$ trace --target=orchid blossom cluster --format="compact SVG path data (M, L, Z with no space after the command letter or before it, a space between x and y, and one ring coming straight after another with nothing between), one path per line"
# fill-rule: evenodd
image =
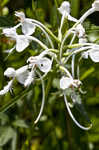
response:
M83 24L84 21L88 16L96 11L99 11L99 0L95 0L91 8L79 19L77 19L71 16L70 11L70 3L67 1L62 2L61 6L58 9L59 12L61 16L61 21L60 26L58 30L58 36L54 35L45 25L38 21L34 19L26 18L24 13L22 12L15 12L15 16L18 17L19 21L20 21L16 26L9 28L3 28L2 30L4 35L9 38L15 40L15 44L13 48L11 48L8 52L9 54L13 54L12 53L15 48L17 52L20 53L26 49L29 45L31 41L35 42L40 46L42 51L39 55L35 56L30 56L27 60L26 62L27 64L18 69L13 69L15 68L10 67L5 70L4 75L11 79L5 87L0 91L0 95L3 95L10 91L11 93L15 78L20 84L24 85L24 87L29 87L38 77L41 81L42 85L42 102L40 112L36 120L35 119L35 123L37 123L41 116L43 111L45 98L45 91L44 80L50 71L52 72L55 67L59 70L56 71L61 74L59 75L60 79L60 90L64 99L68 112L70 116L77 126L84 130L88 130L91 128L92 124L91 124L87 127L82 126L75 118L72 113L70 103L68 102L66 96L67 98L66 90L70 88L71 89L75 91L75 89L79 89L82 84L79 77L79 64L76 71L77 72L77 76L75 79L75 57L78 53L79 54L81 55L80 59L88 59L88 55L92 60L92 61L96 63L99 62L99 45L92 43L88 43L86 37L86 33ZM36 32L36 28L38 28L43 32L47 39L49 44L48 45L42 42L42 41L32 35ZM63 24L65 27L65 20L71 21L75 23L74 24L69 30L65 32L65 35L63 32ZM22 33L21 35L18 34L17 30L20 26ZM71 66L68 70L67 64L69 63L68 60L71 60ZM72 37L69 44L66 44L68 37ZM56 49L54 47L54 41L58 45ZM72 104L75 104L76 100L72 98ZM78 40L77 44L75 41L75 37ZM81 89L80 92L82 92Z

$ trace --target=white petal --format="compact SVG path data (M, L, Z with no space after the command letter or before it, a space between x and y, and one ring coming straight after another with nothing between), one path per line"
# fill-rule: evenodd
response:
M6 37L10 37L15 38L17 34L16 31L16 29L14 28L6 28L4 29L3 30L3 35L4 33Z
M73 79L66 77L63 76L60 80L60 88L64 90L64 89L68 88L72 85L73 81Z
M24 21L25 17L25 14L22 12L15 11L15 16L19 17L21 20L22 21Z
M22 32L26 35L32 35L35 31L35 26L32 22L28 21L25 19L25 20L22 24Z
M89 55L88 51L82 53L82 57L85 59L88 59L88 55Z
M15 77L16 73L15 69L10 67L9 68L8 67L4 73L4 76L11 77Z
M38 66L41 71L46 73L50 71L51 70L52 62L51 60L45 57L41 58L40 61L39 59L37 64Z
M68 16L68 20L75 22L79 21L75 18L68 14L67 18Z
M29 73L27 79L25 81L24 86L27 87L28 86L33 82L34 78L34 72L32 71L30 72Z
M63 15L64 13L65 12L69 14L70 14L70 3L68 1L64 1L64 3L63 1L61 5L59 9L58 7L59 12Z
M16 70L16 74L19 75L23 73L28 70L28 65L26 65Z
M76 79L74 80L73 81L72 85L77 88L78 87L80 87L78 86L82 84L80 80Z
M92 61L97 62L99 62L99 50L91 50L90 52L89 50L89 55L92 60Z
M85 38L81 37L83 38L79 38L79 44L87 43L87 39L84 37Z
M76 30L77 33L80 38L83 37L84 37L85 33L85 31L84 27L80 24L78 24L75 30Z
M19 83L24 84L29 74L28 68L27 64L26 66L24 66L20 68L17 70L16 71L16 79L17 79Z
M12 86L13 80L12 80L7 83L9 84L5 86L4 89L0 91L0 95L4 95L5 94L10 90Z
M17 52L21 52L26 49L29 45L29 40L23 35L18 35L16 39L16 48Z

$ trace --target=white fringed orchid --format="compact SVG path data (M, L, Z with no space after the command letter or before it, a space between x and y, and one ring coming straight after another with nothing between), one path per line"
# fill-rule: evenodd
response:
M15 11L15 16L19 17L21 23L22 29L23 34L28 35L32 35L35 31L35 26L31 21L30 19L26 18L24 13L22 12Z
M81 83L81 81L77 80L73 80L73 78L71 78L63 76L60 80L60 87L63 91L64 90L72 86L76 87L77 88Z
M0 91L0 95L3 95L10 91L14 80L16 78L19 83L25 85L23 86L28 86L28 84L26 84L28 76L29 76L28 65L27 65L25 66L24 66L16 70L15 69L10 67L5 70L4 75L5 76L10 77L8 78L12 78L12 80L8 82L8 85L4 87L4 89ZM32 77L33 79L33 76Z
M8 51L11 52L12 52L16 46L16 51L18 52L22 52L24 50L28 47L30 42L33 41L34 41L39 44L42 48L47 49L47 46L41 42L41 41L36 38L32 36L26 35L18 35L16 31L16 26L12 28L7 28L3 29L3 34L7 37L9 37L16 41L16 43L15 47Z
M64 1L64 3L63 1L61 5L58 9L59 11L62 15L63 16L69 20L75 22L77 22L77 19L71 16L70 13L70 3L68 1Z
M80 38L84 37L85 35L85 30L83 26L81 25L83 24L78 24L74 30L74 33Z
M89 54L89 55L93 62L97 63L98 61L99 63L99 49L94 50L94 49L90 51Z
M16 29L14 27L12 28L7 28L3 29L3 35L4 33L6 37L9 37L16 41L16 45L15 48L16 46L16 51L19 52L21 52L26 49L29 45L30 40L24 35L19 35L16 33Z
M99 11L99 0L95 0L92 5L92 9L93 8L97 11Z
M28 58L27 63L29 63L29 65L26 65L16 70L15 69L10 67L5 70L4 75L5 76L10 77L8 78L12 78L11 82L9 82L7 86L5 86L3 90L0 91L0 95L6 94L11 88L12 86L12 84L15 78L16 78L19 83L24 85L26 87L30 85L32 82L33 84L35 73L35 67L38 67L40 70L41 71L46 74L51 70L52 62L52 60L48 59L50 58L44 57L47 53L47 52L44 53L43 51L40 55L36 56L32 56ZM29 70L30 68L30 72Z
M33 67L37 66L40 70L41 71L45 73L48 73L51 69L52 64L52 60L51 60L48 58L43 56L42 53L38 56L31 56L27 61L28 64L29 62L29 66L30 68Z
M90 56L90 58L91 58L93 62L98 63L99 61L99 46L97 45L92 45L89 49L88 51L82 53L83 58L88 59L88 56Z
M27 60L27 65L23 66L20 68L15 70L14 68L9 67L9 68L5 70L4 75L11 79L6 86L4 86L3 90L0 91L0 95L3 95L10 91L11 91L13 83L15 79L21 84L25 87L29 86L33 83L34 79L36 80L35 81L39 80L41 81L42 87L42 99L40 111L35 122L36 123L37 123L41 116L43 111L45 100L45 91L44 80L43 80L48 73L49 71L53 71L57 76L57 73L61 73L65 72L64 76L61 77L60 82L60 87L61 91L63 94L65 103L70 116L77 126L84 130L89 130L92 125L92 123L89 127L85 127L79 124L73 115L70 109L70 107L66 97L67 92L66 94L68 88L72 88L73 92L77 98L76 91L76 90L80 92L80 88L81 82L79 79L79 63L82 58L84 58L88 59L88 55L92 60L94 63L99 62L99 45L92 43L87 43L85 35L86 35L85 30L82 24L84 21L88 16L96 11L99 11L99 0L95 0L90 9L78 20L70 15L70 3L67 1L62 2L61 6L58 9L59 13L62 15L61 19L60 26L58 29L58 36L54 35L50 29L49 29L44 25L40 22L34 19L26 18L24 13L22 12L15 12L15 16L17 16L18 17L20 22L15 26L10 28L3 28L3 34L7 37L13 39L16 43L14 47L7 51L7 52L11 53L16 47L16 52L21 52L26 49L29 45L31 41L33 41L40 45L42 49L38 49L37 52L42 51L39 55L35 56L30 56ZM40 29L44 34L47 40L43 44L42 40L41 40L37 38L32 35L35 31L36 27ZM65 32L65 35L63 32L64 19L75 22L75 24L70 29ZM82 54L79 60L78 61L77 67L75 63L76 56L79 52L80 53ZM20 26L21 32L23 33L22 35L18 35L17 30ZM53 60L55 60L54 67L56 70L54 71L50 69L52 69L52 64ZM72 103L75 104L72 94L70 94L70 98L72 99ZM72 57L71 62L70 60L68 65L68 60ZM74 39L77 37L78 38L78 42ZM75 69L77 69L76 74L75 73ZM37 80L35 78L37 74ZM74 36L69 36L72 35ZM71 67L66 67L69 66Z

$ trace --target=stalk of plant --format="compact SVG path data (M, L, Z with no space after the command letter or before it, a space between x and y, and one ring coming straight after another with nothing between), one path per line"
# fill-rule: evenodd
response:
M70 11L70 3L67 1L62 2L61 6L56 10L60 12L61 18L60 25L58 29L58 34L57 36L49 29L43 24L40 22L34 19L26 18L24 13L16 11L14 16L18 17L20 22L15 26L10 28L4 28L2 29L2 33L7 37L12 39L16 42L15 43L14 47L7 51L9 57L15 49L19 53L23 52L26 48L26 51L28 47L32 41L37 42L35 43L41 47L41 51L40 52L39 51L37 56L32 56L30 55L28 59L26 61L27 64L22 66L18 69L11 67L9 67L5 70L4 75L11 79L5 87L1 90L0 91L0 95L3 95L7 93L7 92L11 92L13 87L14 87L14 80L16 79L24 88L28 88L31 85L35 86L34 85L34 81L41 81L42 87L42 102L40 111L38 116L34 123L36 123L39 121L42 114L43 113L45 97L45 90L46 84L45 86L44 81L49 72L53 72L57 67L58 76L60 81L60 89L58 89L63 97L68 112L71 118L77 126L83 130L88 130L93 126L90 122L87 127L84 126L79 123L74 116L70 108L77 104L77 100L73 97L72 96L72 92L73 92L75 96L77 95L76 91L78 90L80 95L82 82L80 81L79 74L79 64L75 64L76 55L80 53L80 57L78 60L79 63L81 59L88 59L89 56L94 63L98 63L99 61L99 44L89 43L86 38L86 34L85 30L83 26L83 23L88 16L96 11L99 11L99 0L95 0L93 3L91 8L79 19L77 19L71 16ZM46 43L42 42L42 39L39 39L33 35L36 31L36 28L38 28L42 31L45 36L47 40L48 46ZM63 26L65 26L65 20L72 21L74 25L63 34ZM72 103L69 103L67 99L67 89L71 89L71 92L69 96L70 96ZM17 31L17 30L20 26L21 28L22 33L20 36ZM57 49L53 48L55 43L59 44ZM68 36L70 40L68 45L67 43L68 38ZM67 65L68 65L72 66L68 69ZM77 78L74 77L77 72ZM67 60L70 60L71 58L71 63ZM75 66L77 66L77 70L76 71ZM77 42L75 44L75 38Z

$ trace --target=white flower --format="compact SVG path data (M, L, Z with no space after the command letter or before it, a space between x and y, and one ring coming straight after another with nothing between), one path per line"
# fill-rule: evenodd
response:
M18 82L24 85L25 87L30 85L32 83L34 75L32 73L31 77L31 81L29 80L30 76L30 72L28 70L28 65L24 66L16 70L15 69L10 67L5 70L4 75L8 77L12 77L13 79L7 83L9 84L5 86L3 90L0 91L0 95L3 95L10 91L12 87L12 84L15 78L16 78Z
M94 49L90 51L89 50L89 55L93 62L97 63L98 61L99 63L99 49L95 50Z
M82 53L83 58L88 59L88 55L89 55L93 62L97 63L98 61L99 63L99 45L92 45L88 51Z
M99 0L95 0L92 5L93 8L97 11L99 11Z
M16 76L16 72L14 68L9 67L4 73L4 76L11 77L15 77Z
M30 72L29 73L25 81L24 86L27 87L28 86L33 82L34 78L35 75L33 70Z
M37 64L38 66L41 71L46 73L50 71L51 70L52 62L51 60L46 57L44 57L40 59L39 60Z
M12 80L7 83L9 84L5 86L4 89L0 91L0 95L3 95L10 91L12 87L13 80Z
M39 56L33 56L29 57L29 60L28 58L27 63L31 63L29 65L30 68L36 66L42 71L42 72L47 73L51 70L52 62L53 61L48 58L43 56L45 55L42 55L43 51ZM46 54L46 53L45 52L45 54Z
M85 36L85 31L84 27L80 24L78 24L75 29L75 31L79 38L81 38Z
M16 70L16 79L17 79L19 83L24 84L25 84L25 82L29 74L28 67L28 65L24 66Z
M63 15L65 12L69 14L70 14L70 3L68 1L64 1L64 3L63 1L61 5L59 9L58 7L59 12Z
M82 57L85 59L88 59L88 55L89 55L88 51L82 53Z
M15 69L10 67L6 69L6 72L5 70L4 75L8 77L12 77L14 81L15 77L19 83L24 84L29 74L28 67L28 65L27 65L25 66L24 66L16 70Z
M59 9L58 7L59 12L63 15L65 15L65 18L69 18L67 19L74 22L77 22L77 19L71 16L70 13L70 3L68 1L64 1L64 3L63 1L61 5Z
M3 29L3 34L4 32L5 36L9 37L15 40L16 40L16 50L17 52L21 52L26 48L30 45L29 44L30 40L24 35L19 35L16 33L16 29L14 27L12 28L7 28Z
M71 78L63 76L60 80L60 87L63 91L64 90L68 88L73 85L73 86L77 88L81 83L81 81L77 80L73 80L73 78Z
M63 76L60 80L60 88L64 90L64 89L69 88L72 84L73 80L71 78L65 77Z
M22 28L22 32L26 35L32 35L35 31L35 26L31 21L30 19L26 18L25 19L25 14L22 12L17 12L16 10L15 15L16 16L20 18L20 20Z
M31 42L27 39L29 38L27 38L23 35L17 35L16 38L16 48L17 52L21 52L26 49L29 45L29 42Z
M15 39L16 35L17 35L16 30L15 28L5 28L3 29L3 33L6 37L10 37L14 39Z
M87 39L85 37L81 37L80 39L79 37L79 44L87 43Z

